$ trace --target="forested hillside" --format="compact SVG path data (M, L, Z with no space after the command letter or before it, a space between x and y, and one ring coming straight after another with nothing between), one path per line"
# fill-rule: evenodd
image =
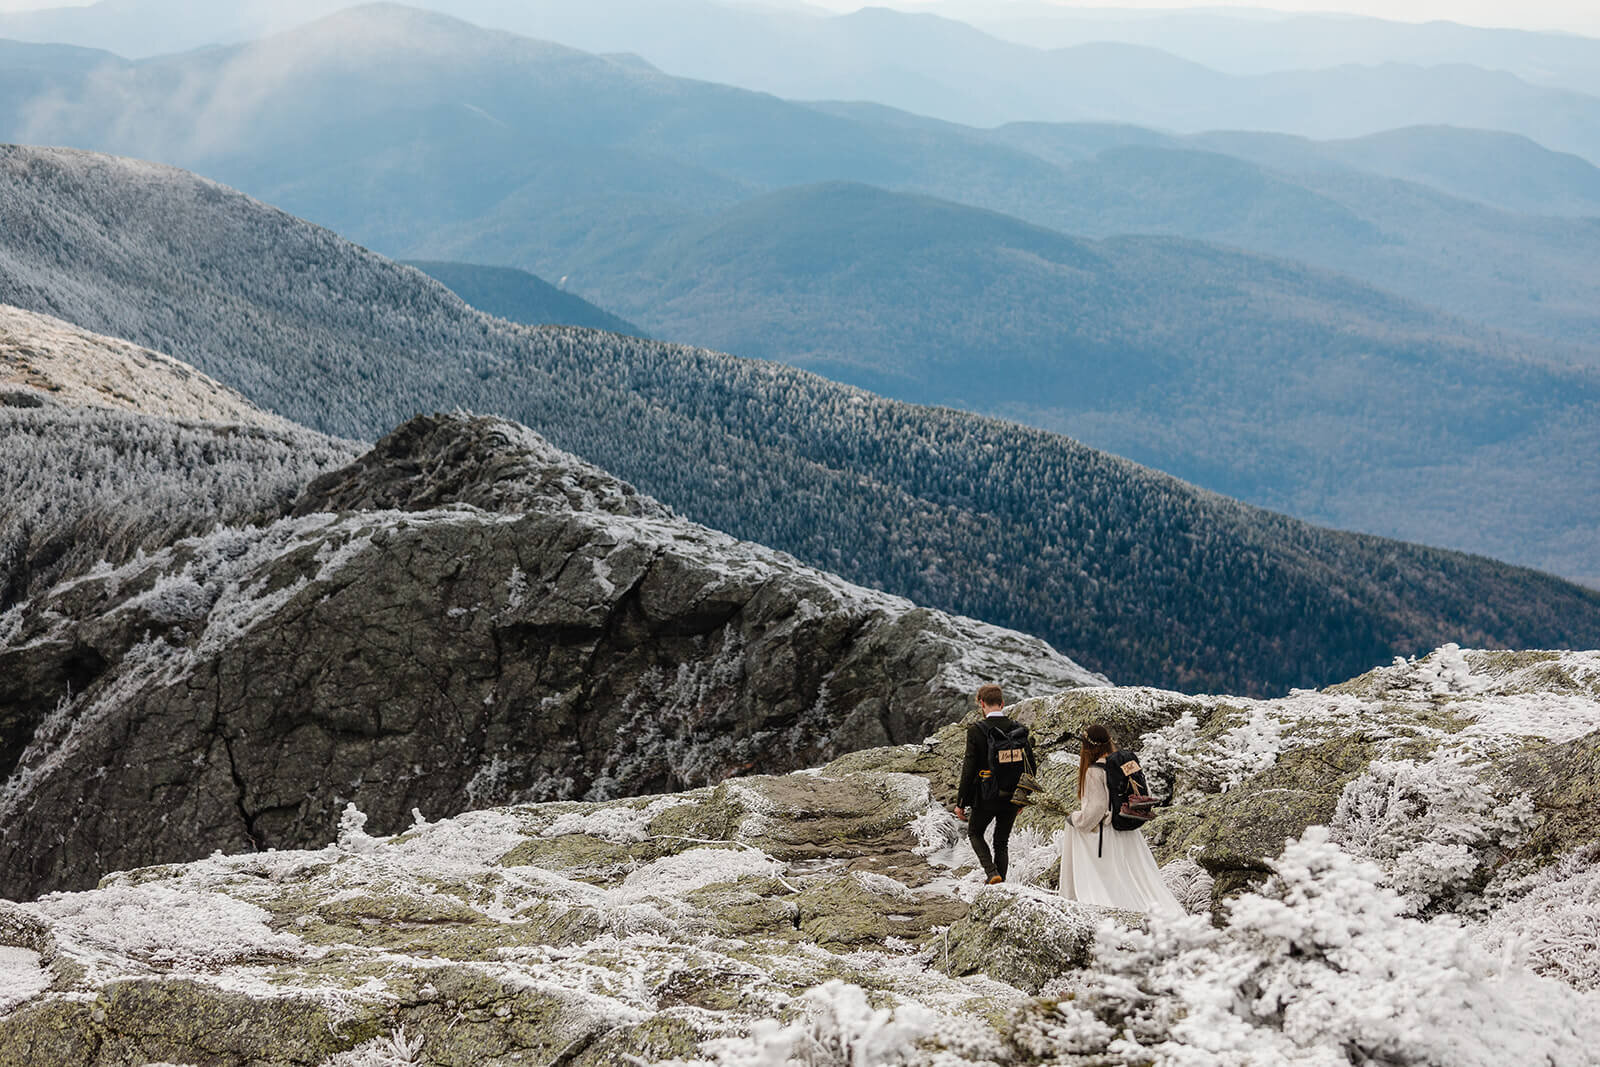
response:
M1583 491L1600 444L1600 372L1535 362L1516 343L1335 276L1200 244L1125 237L1089 243L971 207L838 183L786 191L752 201L607 261L608 295L665 337L693 337L721 350L786 362L895 397L1001 415L1074 436L1218 491L1336 525L1394 536L1423 532L1432 540L1580 576L1600 571L1600 497ZM1444 525L1462 485L1518 483L1518 492L1482 496L1471 505L1472 529Z
M0 513L0 616L24 599L103 562L116 564L220 525L241 525L281 515L313 477L354 457L357 445L304 430L184 421L98 408L65 409L54 404L19 407L36 399L0 390L0 498L6 502Z
M1600 642L1600 593L1484 559L1321 529L1232 502L1056 435L950 411L900 405L784 367L588 330L518 327L473 311L437 283L262 204L172 169L60 150L0 149L0 298L180 356L274 410L325 431L372 437L418 410L467 408L510 415L705 524L794 553L809 563L928 604L1035 633L1091 668L1123 681L1260 692L1319 683L1454 639L1479 645L1579 647Z

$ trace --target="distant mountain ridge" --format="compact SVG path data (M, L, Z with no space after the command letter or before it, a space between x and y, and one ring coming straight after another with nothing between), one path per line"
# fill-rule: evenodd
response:
M1406 161L1421 130L1381 149L1316 145L1275 152L1277 164L1231 163L1197 151L1221 141L1191 141L1126 127L1016 127L989 132L866 108L814 110L471 26L424 12L382 5L349 12L287 35L219 52L122 66L63 88L37 74L0 107L0 140L69 145L154 159L198 170L401 258L503 264L555 279L570 274L575 292L597 291L584 272L592 259L626 249L634 237L784 186L843 179L943 197L1085 236L1165 233L1235 245L1328 267L1491 325L1583 345L1600 332L1600 224L1528 219L1373 175L1424 177ZM1595 213L1597 169L1523 143L1499 141L1496 158L1512 172L1498 188L1473 176L1485 152L1464 132L1445 187L1504 206ZM1342 153L1373 169L1329 173L1329 157Z
M946 410L908 407L777 366L588 330L517 327L475 312L435 282L241 195L173 169L64 150L0 149L0 223L11 238L0 251L0 298L178 355L283 414L334 432L372 436L422 410L464 408L509 414L696 520L921 603L1037 634L1091 669L1124 680L1262 692L1314 683L1460 636L1476 645L1588 646L1600 642L1600 594L1490 560L1321 529L1226 500L1061 437Z
M992 4L984 0L942 0L933 9L1009 40L1044 48L1060 48L1089 42L1111 40L1163 49L1226 72L1243 75L1381 62L1423 65L1464 64L1511 72L1536 84L1557 86L1600 94L1600 20L1577 32L1492 28L1437 18L1422 22L1391 20L1344 13L1299 13L1265 10L1190 9L1169 11L1104 8L1086 11L1048 2Z

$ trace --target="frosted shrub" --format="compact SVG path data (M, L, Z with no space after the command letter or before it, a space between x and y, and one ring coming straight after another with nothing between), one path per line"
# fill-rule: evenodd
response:
M0 614L0 649L10 644L20 632L23 621L23 604L18 604Z
M1508 799L1495 795L1466 757L1450 754L1425 763L1401 760L1376 760L1342 791L1332 825L1335 839L1353 854L1379 863L1387 873L1391 885L1405 897L1409 911L1427 911L1443 906L1456 910L1471 903L1482 884L1489 861L1501 847L1513 845L1532 817L1532 804L1525 795Z
M403 1027L391 1034L378 1037L325 1061L322 1067L408 1067L423 1063L421 1052L424 1042L424 1036L408 1037Z
M1153 788L1159 793L1171 789L1175 783L1204 791L1230 789L1273 765L1285 747L1284 725L1269 706L1252 706L1247 720L1207 741L1201 741L1199 735L1200 723L1192 711L1187 711L1171 724L1146 734L1139 741L1140 754Z
M1314 827L1286 848L1264 890L1234 900L1220 930L1200 917L1153 923L1150 933L1103 932L1098 951L1106 976L1085 993L1019 1025L1019 1039L1031 1042L1058 1033L1062 1051L1083 1051L1082 1041L1109 1028L1125 1035L1102 1046L1113 1055L1168 1067L1223 1067L1379 1063L1400 1067L1498 1067L1508 1063L1556 1066L1584 1061L1600 1032L1600 998L1506 966L1476 945L1468 932L1450 922L1427 923L1405 916L1406 902L1382 884L1383 871L1333 845L1326 828Z
M355 853L372 853L382 844L382 839L376 838L366 833L364 829L369 817L357 808L354 802L349 802L341 814L337 844L338 848L343 851Z
M1183 858L1169 863L1159 870L1164 883L1187 913L1192 914L1208 913L1213 905L1214 878L1193 859Z
M1560 862L1506 888L1503 892L1520 898L1498 909L1478 933L1478 940L1489 949L1521 954L1533 972L1559 979L1581 990L1600 990L1600 843L1571 853Z
M1009 881L1016 884L1049 888L1048 877L1061 855L1061 840L1063 832L1047 833L1031 826L1016 831L1011 838L1009 849L1010 860L1007 876Z
M748 1037L721 1039L706 1044L723 1067L884 1067L911 1062L917 1042L931 1033L935 1024L934 1014L916 1003L903 1003L894 1008L872 1008L862 988L835 979L802 993L803 1017L786 1026L769 1019L754 1024Z
M1158 796L1172 792L1177 778L1187 778L1193 767L1186 753L1196 748L1200 723L1192 710L1186 710L1179 718L1166 726L1144 734L1139 743L1140 756L1150 785Z
M211 608L215 596L192 577L187 569L177 575L161 575L150 590L131 600L128 606L139 608L152 620L158 623L190 623L203 620Z

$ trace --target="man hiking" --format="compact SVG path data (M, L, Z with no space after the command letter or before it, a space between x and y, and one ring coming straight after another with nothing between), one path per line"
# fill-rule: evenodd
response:
M1005 716L1002 690L997 685L984 685L975 694L983 718L969 727L954 815L968 823L968 831L973 849L991 885L1004 881L1007 870L1009 839L1018 809L1012 802L1014 787L1023 773L1035 773L1036 763L1027 728ZM992 854L984 835L991 822L994 827Z

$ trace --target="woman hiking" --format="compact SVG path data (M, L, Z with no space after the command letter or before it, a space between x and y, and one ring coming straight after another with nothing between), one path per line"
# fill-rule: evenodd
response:
M1078 784L1079 810L1070 815L1064 837L1060 874L1060 893L1065 897L1097 905L1147 913L1178 916L1186 913L1163 881L1141 829L1116 829L1112 827L1106 758L1116 751L1113 736L1103 724L1090 724L1081 738Z

